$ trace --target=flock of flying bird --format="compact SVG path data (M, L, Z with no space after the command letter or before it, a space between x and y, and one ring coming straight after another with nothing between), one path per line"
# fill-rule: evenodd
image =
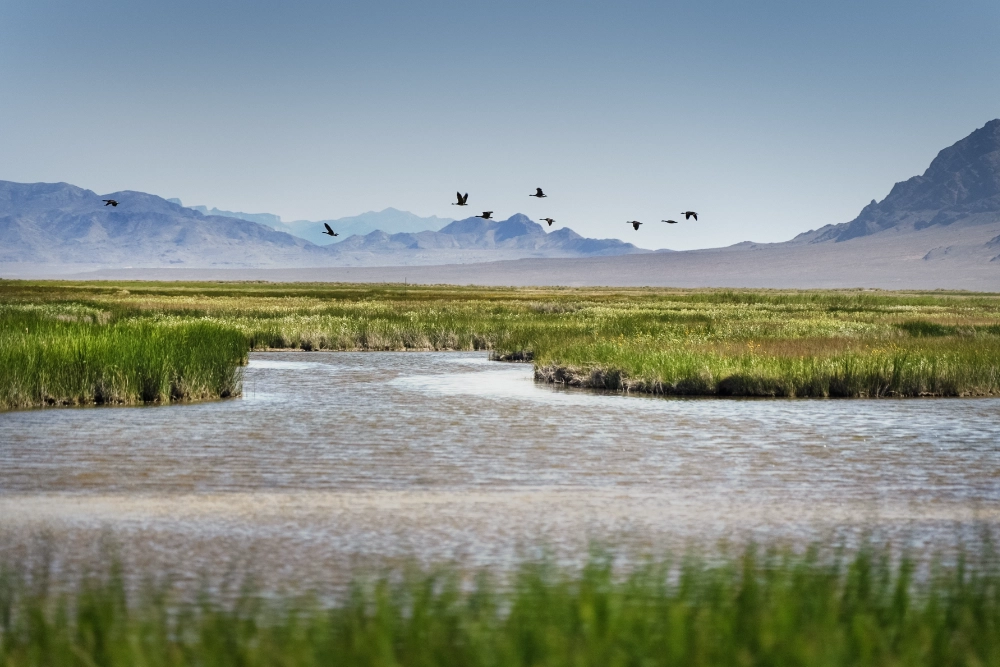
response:
M456 192L458 202L453 202L452 205L467 206L469 193ZM323 223L325 228L322 233L332 237L340 235L332 229L328 223ZM682 212L686 220L690 220L693 217L697 222L698 218L697 212L691 210ZM482 214L474 217L482 218L488 220L492 219L493 211L484 211ZM528 196L539 198L546 198L542 188L537 188L535 193ZM105 206L117 207L119 202L113 199L104 199ZM637 232L643 223L639 221L633 220L626 223L632 226ZM540 218L550 226L556 221L550 217ZM668 224L678 224L677 220L661 220Z
M458 201L451 205L466 206L469 197L468 193L463 194L460 192L456 193ZM685 220L689 220L693 217L697 222L698 214L694 211L686 211L681 214L685 216ZM536 188L536 193L529 195L530 197L543 198L547 197L542 188ZM492 218L493 211L484 211L481 215L473 216L488 220ZM639 230L639 225L645 224L639 221L633 220L626 223L632 225L635 230ZM556 221L553 218L540 218L550 226ZM661 220L668 224L678 224L677 220Z
M457 202L453 202L452 205L463 206L467 206L469 193L456 192ZM325 229L322 233L332 237L338 236L338 233L333 230L328 223L324 223ZM691 210L682 212L686 220L693 218L698 221L698 216L697 212ZM536 192L528 196L539 198L545 198L547 197L542 188L536 188ZM481 215L473 216L487 220L493 219L493 211L484 211ZM645 224L639 221L633 220L626 223L632 226L635 230L639 230L640 225ZM540 219L550 226L557 220L547 217ZM677 220L661 220L668 224L678 224Z

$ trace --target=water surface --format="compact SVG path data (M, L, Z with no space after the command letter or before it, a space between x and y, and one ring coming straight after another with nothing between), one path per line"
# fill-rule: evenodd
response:
M873 532L926 549L1000 518L1000 399L821 400L685 399L600 394L535 384L530 365L492 363L479 353L252 353L241 399L202 404L139 408L48 409L0 414L0 528L9 551L43 530L69 551L85 551L97 533L109 529L125 543L129 557L156 567L182 567L192 571L242 558L278 577L301 581L351 567L413 556L426 560L456 559L473 563L509 562L540 544L572 554L593 540L645 550L755 538L805 541L834 534Z

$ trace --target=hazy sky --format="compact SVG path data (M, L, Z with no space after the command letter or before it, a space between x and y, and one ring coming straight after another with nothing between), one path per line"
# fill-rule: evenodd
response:
M688 248L785 239L808 229L849 220L872 198L882 199L893 183L923 171L937 152L1000 114L1000 4L997 0L784 2L726 0L625 2L263 2L111 0L96 1L5 0L0 6L0 180L66 181L101 193L131 188L225 209L277 213L287 220L334 218L392 206L424 215L459 217L486 209L502 219L515 212L551 217L587 236L624 238L644 247ZM658 222L690 207L702 213L702 222L669 226ZM456 189L470 192L469 210L450 206ZM551 197L540 201L526 197L538 185ZM632 218L650 223L637 233L624 223Z

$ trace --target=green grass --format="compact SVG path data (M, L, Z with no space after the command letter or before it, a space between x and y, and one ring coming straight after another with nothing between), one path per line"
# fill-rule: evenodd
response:
M56 314L29 308L0 307L0 408L19 408L54 405L165 403L239 395L241 388L241 366L246 363L248 344L243 334L233 328L206 322L194 322L170 324L142 321L110 322L104 311L70 310Z
M806 396L951 396L1000 394L1000 295L933 292L521 288L517 289L440 286L232 283L110 283L0 281L0 308L34 312L41 319L56 321L81 313L112 326L152 325L171 328L198 323L241 333L250 349L355 350L490 350L501 356L533 360L538 379L604 389L695 395Z
M1000 579L994 558L986 556L948 568L906 558L892 558L888 549L864 548L849 560L776 550L762 555L751 547L739 557L648 562L623 572L597 554L580 570L559 569L550 563L525 563L503 587L484 574L471 581L450 567L360 579L338 603L322 605L309 598L262 596L247 591L235 601L224 601L206 589L195 603L183 601L169 585L147 585L140 594L128 594L121 568L85 578L73 595L55 594L49 572L31 577L8 568L0 578L0 666L33 666L300 665L511 666L802 665L1000 665Z

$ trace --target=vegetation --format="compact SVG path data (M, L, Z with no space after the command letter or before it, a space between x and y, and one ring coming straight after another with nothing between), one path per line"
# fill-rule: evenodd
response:
M72 597L53 593L51 573L24 574L9 567L0 576L0 665L112 666L117 665L461 665L465 666L522 665L803 665L994 665L1000 663L1000 579L993 556L947 568L891 557L888 549L864 548L850 560L819 557L815 548L803 555L775 551L762 555L750 547L741 557L707 560L690 556L673 567L669 561L649 562L626 573L615 570L610 559L597 554L580 570L559 569L548 563L525 563L506 586L497 586L484 574L471 584L452 568L359 580L342 600L326 607L308 599L255 595L246 590L237 600L225 602L206 589L195 603L183 601L169 585L146 585L141 593L129 595L121 567L84 579Z
M243 334L232 328L209 322L191 322L168 324L126 319L114 323L105 311L64 306L48 309L0 307L0 407L14 408L44 405L128 404L206 399L238 395L241 390L241 367L247 361L247 341Z
M43 331L63 332L69 342L83 332L137 340L144 336L199 340L199 360L214 354L222 365L234 369L246 349L361 350L491 350L497 358L533 360L539 380L616 390L695 395L792 396L948 396L1000 394L1000 295L936 292L612 289L518 289L433 286L242 283L113 283L0 281L0 349L12 350L15 344L41 347ZM20 351L0 352L0 405L36 405L44 395L63 402L82 395L69 380L53 380L69 357L45 356L46 380L20 380L15 393L13 378L34 377L22 367ZM181 372L162 370L155 393L130 390L131 401L154 395L165 401L198 362ZM192 397L235 392L234 370L212 389L182 390ZM19 337L20 318L34 318L39 336ZM237 334L245 339L239 355L229 349ZM220 349L210 350L209 338L220 338ZM33 397L17 403L5 397L15 395ZM221 370L204 374L218 379L226 375Z

